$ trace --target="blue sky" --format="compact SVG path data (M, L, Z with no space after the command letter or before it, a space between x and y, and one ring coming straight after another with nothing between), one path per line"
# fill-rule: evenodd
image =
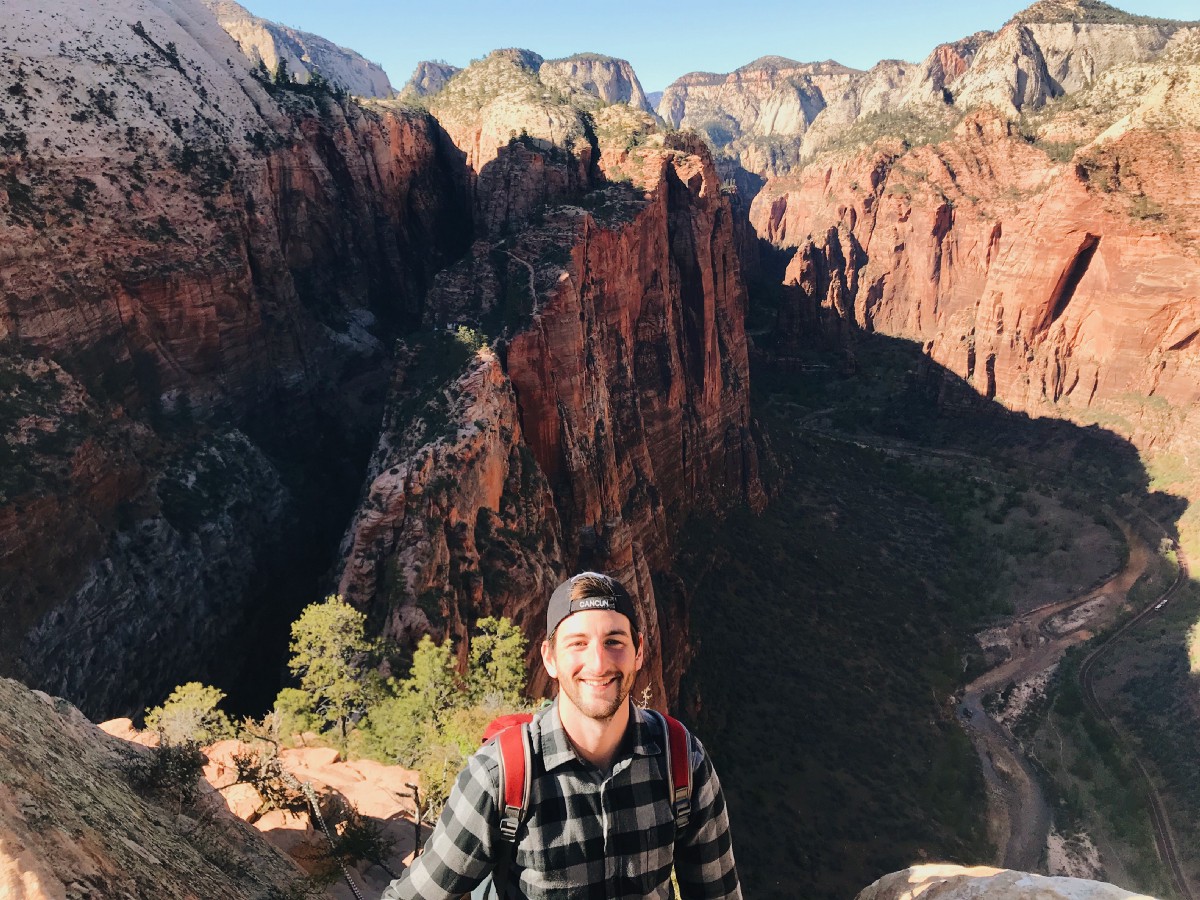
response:
M461 67L499 47L525 47L551 59L589 50L630 60L647 91L660 90L680 75L693 71L728 72L762 55L775 54L803 61L831 59L864 69L887 57L919 61L936 45L982 30L996 30L1015 13L1031 4L1017 0L975 0L969 3L920 0L753 0L741 11L729 0L614 0L587 4L574 0L509 0L408 3L377 0L240 0L253 14L328 38L382 65L397 88L403 85L420 59L441 59ZM1127 0L1113 4L1131 13L1179 19L1200 17L1197 0Z

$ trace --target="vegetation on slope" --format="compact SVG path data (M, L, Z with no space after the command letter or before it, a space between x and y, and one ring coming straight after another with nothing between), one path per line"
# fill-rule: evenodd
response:
M1028 572L1051 572L1080 548L1070 544L1073 531L1089 530L1099 569L1120 563L1118 544L1104 525L1093 522L1092 489L1145 485L1132 449L1098 431L1050 421L1032 421L971 399L964 386L960 404L947 403L946 374L930 368L915 345L876 336L859 336L856 374L847 376L841 355L812 352L803 371L775 376L756 370L757 415L770 435L774 456L773 501L761 517L737 511L723 522L692 522L675 572L693 601L693 630L700 648L685 687L685 698L700 698L696 729L713 751L729 794L739 860L748 894L843 898L880 876L926 858L989 863L983 786L974 750L953 717L953 694L981 665L969 634L1022 602L1039 580ZM1088 572L1064 572L1057 587L1067 593Z

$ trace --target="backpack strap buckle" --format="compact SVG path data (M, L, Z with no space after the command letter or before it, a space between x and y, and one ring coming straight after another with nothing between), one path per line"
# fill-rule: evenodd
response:
M521 820L521 808L513 806L505 806L504 811L499 823L499 829L504 839L511 842L515 842L517 833Z
M675 789L673 801L674 814L678 828L685 828L690 820L691 808L690 785L683 785Z

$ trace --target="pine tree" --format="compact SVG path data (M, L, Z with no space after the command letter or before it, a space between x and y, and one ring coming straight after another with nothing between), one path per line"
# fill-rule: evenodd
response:
M292 625L289 670L300 679L300 690L307 694L309 707L323 722L336 725L345 741L348 719L366 708L369 692L370 656L375 647L365 636L365 616L345 603L339 595L330 595L323 602L309 605Z
M527 640L522 631L507 618L486 617L476 622L478 633L471 640L469 659L469 692L473 703L480 704L490 697L495 697L504 705L517 706L521 704L527 678L525 657Z

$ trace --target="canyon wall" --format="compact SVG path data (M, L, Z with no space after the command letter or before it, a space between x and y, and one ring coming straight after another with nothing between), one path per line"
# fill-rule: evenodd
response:
M623 180L606 186L596 173L589 191L582 181L558 185L570 202L540 206L518 229L504 219L462 261L442 274L429 294L426 319L438 331L416 350L389 406L396 421L423 423L400 434L385 427L366 497L345 539L340 592L369 611L388 636L407 642L428 631L453 636L465 657L467 632L477 616L504 613L522 626L531 639L531 664L544 631L544 602L558 580L585 567L612 572L639 600L648 643L648 664L637 688L649 687L657 705L673 702L690 654L686 597L658 580L672 559L675 534L689 513L762 500L750 416L743 285L735 252L730 211L706 147L696 138L652 136L639 148L592 146L602 168ZM545 186L548 174L563 168L562 150L512 141L498 148L477 179L482 193L495 169L508 173L502 184ZM426 359L446 349L466 356L464 374L430 394ZM474 147L480 133L469 122L449 130ZM535 692L548 687L539 665L533 664Z
M540 56L501 50L450 80L425 113L392 101L349 102L321 85L275 84L254 73L203 3L165 4L69 11L66 25L29 7L2 64L18 88L4 93L0 336L7 349L0 375L6 462L0 506L0 603L8 623L0 667L97 715L134 714L185 679L236 683L259 635L280 633L335 567L343 589L385 636L411 641L426 629L462 638L480 615L508 613L538 639L538 610L559 578L582 565L614 571L640 596L652 648L647 680L661 703L672 697L688 658L686 599L656 581L669 565L675 532L690 513L761 498L749 412L743 289L729 211L706 147L694 139L656 135L653 116L628 104L605 106L603 69L631 90L637 80L616 63L552 67L558 89L539 81ZM347 519L343 563L331 560Z
M460 158L431 117L395 108L367 111L316 90L268 85L252 77L234 44L200 3L159 7L111 7L50 14L26 8L20 31L5 31L4 149L0 164L0 338L4 339L4 477L0 519L0 601L6 620L1 669L71 698L91 713L135 712L187 676L224 677L245 649L245 625L295 554L308 555L314 505L350 508L361 464L373 443L390 371L390 334L420 320L423 293L437 268L469 241L470 207Z

